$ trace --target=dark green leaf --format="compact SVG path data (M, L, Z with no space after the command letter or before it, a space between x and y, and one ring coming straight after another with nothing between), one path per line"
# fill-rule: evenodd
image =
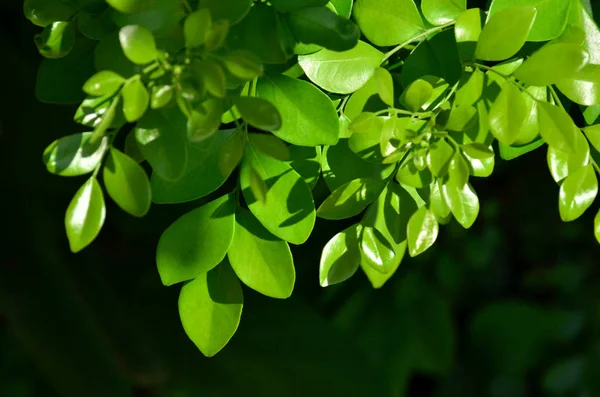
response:
M65 57L72 49L75 41L75 24L72 22L54 22L54 23L47 25L42 32L36 35L34 39L39 52L45 57L53 59Z
M235 272L242 282L251 288L269 297L283 299L291 296L295 282L295 272L293 260L288 244L284 241L277 238L264 228L251 212L241 208L236 208L236 225L232 244L228 252L228 258Z
M276 131L280 129L282 125L281 115L275 106L269 101L261 98L253 97L239 97L235 99L235 104L242 117L252 126L259 129L267 131Z
M137 25L129 25L122 28L119 33L119 40L124 53L130 61L136 64L145 64L154 61L157 56L156 44L152 33L144 27Z
M232 195L225 195L190 212L180 217L164 231L157 246L156 259L159 274L164 285L168 286L195 278L205 273L219 264L224 258L232 242L235 227L234 206L234 199Z
M208 272L200 275L194 280L184 285L181 290L178 303L180 316L183 327L187 335L196 345L205 356L211 357L220 351L229 341L236 331L240 321L243 305L243 294L239 280L226 262Z
M361 212L372 202L376 199L384 188L386 183L375 179L361 178L349 182L339 187L322 203L317 212L318 216L325 219L345 219L357 215Z
M217 131L221 124L221 117L223 113L223 102L219 99L210 99L201 103L201 109L194 109L187 121L187 133L188 139L192 142L200 142L210 137Z
M136 139L134 129L128 133L125 142L124 153L130 157L138 163L145 161L145 157L140 150L139 145Z
M94 143L90 143L91 132L82 133L65 136L53 142L44 150L43 159L48 171L54 174L65 176L77 176L86 174L92 171L98 167L108 147L108 138L101 139Z
M248 134L249 141L255 149L263 153L276 159L281 161L285 161L289 160L289 154L288 147L281 140L274 136L269 134Z
M358 268L361 260L360 253L358 247L358 237L361 230L361 224L356 224L335 235L324 247L321 256L319 273L320 285L324 287L340 283L352 277Z
M293 11L307 7L324 6L329 2L326 0L274 0L270 2L280 11L283 12L288 12Z
M198 6L200 9L205 8L209 9L212 17L215 21L221 19L226 19L232 24L239 22L250 10L253 3L252 0L199 0Z
M66 234L68 238L71 251L75 253L80 251L91 243L98 235L104 223L106 212L103 193L101 188L94 176L86 181L76 193L69 205L66 212L65 219Z
M572 221L580 217L594 201L598 192L598 182L592 163L579 169L568 176L561 184L559 196L559 211L562 220L566 222Z
M227 87L226 77L223 69L219 63L213 60L207 59L205 61L194 63L194 70L197 76L202 82L207 91L212 95L218 98L225 98Z
M24 16L34 24L41 27L45 27L57 21L68 21L77 12L77 8L71 4L64 2L61 0L25 0L23 6Z
M151 189L149 180L145 171L136 161L114 148L111 148L108 155L106 162L103 168L103 180L108 194L122 209L132 215L139 217L146 215L150 208L151 202Z
M249 51L237 50L223 58L223 62L228 71L234 76L243 80L252 80L262 75L263 73L263 68L259 59Z
M186 18L184 24L184 33L187 47L190 48L196 47L204 44L210 32L212 20L210 10L202 8L190 14Z
M146 1L142 0L105 0L109 5L119 11L126 13L131 13L139 11L143 9L145 5Z

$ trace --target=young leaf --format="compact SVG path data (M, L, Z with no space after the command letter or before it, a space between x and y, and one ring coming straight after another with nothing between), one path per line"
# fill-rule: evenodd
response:
M525 42L536 18L536 8L528 6L515 6L500 11L490 17L482 30L476 46L475 55L478 59L489 61L499 61L507 59L516 54L521 48Z
M71 251L75 253L80 251L91 243L98 235L104 223L106 212L103 194L102 190L95 177L93 176L84 183L74 196L67 209L65 217L65 223L66 231Z
M479 212L479 200L474 190L468 183L461 187L458 186L451 182L445 182L442 187L442 195L450 210L458 222L466 229L470 228L475 221Z
M50 144L44 151L43 160L49 172L57 175L66 176L77 176L86 174L92 171L98 167L108 147L108 138L105 137L94 143L90 143L91 132L85 132L66 136L59 139Z
M212 20L210 10L203 8L188 15L184 22L184 33L187 47L190 48L197 47L205 43L211 29Z
M203 109L193 110L187 122L187 133L188 139L192 142L199 142L204 140L213 135L217 131L221 124L221 118L223 111L223 104L221 100L213 98L203 102L201 106Z
M564 222L572 221L578 218L590 207L597 195L598 191L598 182L592 163L586 166L581 168L568 176L561 184L559 196L559 210L561 218Z
M506 83L503 87L500 93L494 102L489 112L489 122L490 128L495 138L500 142L506 145L511 145L521 133L522 129L526 124L529 114L525 100L519 89L510 83Z
M449 208L442 194L441 189L441 180L436 178L430 185L429 200L430 198L430 211L435 215L437 220L440 221L445 219L449 217L451 213Z
M249 144L240 172L240 182L243 195L250 210L269 231L276 236L293 244L302 244L307 240L313 228L315 220L315 210L311 191L302 179L288 164L272 158L256 151ZM261 202L252 188L252 172L258 173L260 179L266 183L267 190L265 200Z
M374 133L378 135L381 133L384 123L382 119L371 112L363 112L356 117L348 126L349 131L355 134L370 133Z
M386 236L376 228L371 226L363 226L360 236L360 241L359 245L361 256L361 262L378 271L379 273L386 274L395 270L397 261L395 258L396 254L393 246L391 242L387 240Z
M233 269L241 281L251 288L264 295L274 298L284 299L291 296L295 282L295 272L293 260L288 244L267 231L251 212L237 207L235 216L236 223L233 241L227 255Z
M377 46L391 46L400 44L417 35L425 30L424 24L417 8L413 0L357 0L354 5L353 15L366 38Z
M359 89L370 80L379 66L383 58L383 54L379 51L363 41L359 41L357 45L352 49L344 52L338 52L324 49L313 54L299 56L298 61L307 76L313 83L322 88L333 93L344 94L349 94Z
M339 123L336 110L331 101L326 95L313 85L305 81L278 74L268 74L258 80L257 87L257 96L273 103L281 115L282 121L281 128L273 133L278 137L293 144L304 146L331 145L337 143L339 131Z
M460 152L455 152L453 157L449 164L448 168L448 172L449 178L456 186L461 187L465 185L468 181L469 177L469 167L466 161L463 156Z
M424 252L434 244L437 238L439 230L439 225L435 215L432 211L423 206L413 214L408 223L407 228L407 238L410 257L414 257Z
M459 15L466 10L466 0L423 0L421 3L421 9L426 20L433 25L443 25L452 21L456 20Z
M201 80L207 91L212 95L218 98L225 98L227 87L226 77L222 67L218 62L208 59L201 62L194 63L194 71Z
M436 142L431 144L427 153L427 164L431 172L434 176L439 177L444 176L447 172L447 168L454 154L454 150L451 145L447 143L445 139L441 139Z
M536 86L546 86L558 83L562 80L575 77L573 76L588 63L589 55L578 45L567 43L559 43L555 44L547 44L530 56L512 75L518 79L529 85Z
M139 78L134 77L126 82L121 91L121 95L123 99L123 112L125 117L128 122L134 122L140 119L144 114L148 108L150 99L148 92L146 88Z
M123 84L126 81L123 77L116 73L111 71L100 71L87 80L82 89L89 95L95 96L110 95L114 94Z
M172 101L175 91L174 86L170 85L160 85L152 87L152 91L151 95L150 106L153 109L158 109L164 107Z
M275 106L269 101L264 99L253 97L237 97L234 102L237 108L243 118L253 127L266 131L276 131L280 129L282 124L281 115Z
M373 78L375 79L378 93L382 101L391 107L395 106L394 105L394 89L393 80L392 76L388 70L380 67L380 68L375 69L375 73Z
M285 161L289 160L289 154L288 147L280 140L276 137L272 135L268 134L255 134L253 133L248 135L249 140L255 149L276 159L281 161Z
M234 200L232 195L225 195L180 217L164 231L157 246L156 259L159 275L164 285L168 286L195 278L215 267L222 261L230 247L232 242L235 224L234 213Z
M240 283L235 274L227 263L222 264L183 286L181 290L178 303L180 316L183 327L187 335L196 345L205 356L212 357L224 347L235 333L239 325L243 306L243 294Z
M40 54L47 58L53 59L65 57L73 48L75 41L75 24L72 22L61 22L55 22L45 27L43 31L35 36L34 40Z
M470 61L474 59L476 46L480 36L483 24L482 17L482 11L477 8L472 8L462 12L458 17L457 17L454 30L461 61Z
M600 244L600 212L599 210L596 216L595 215L594 224L594 233L597 240Z
M538 102L539 110L539 119L540 135L548 144L559 150L571 153L575 152L577 148L577 137L579 132L572 119L561 107L545 102Z
M157 111L150 111L138 122L134 130L140 150L152 167L155 174L168 181L174 181L182 177L186 169L188 155L185 134L185 117L175 108L174 112L164 113Z
M358 214L364 210L367 206L377 198L385 186L386 182L374 179L360 178L349 182L336 189L330 196L326 198L317 211L317 215L322 218L332 220L349 218Z
M119 40L124 53L130 61L136 64L146 64L155 60L158 55L154 38L151 32L142 26L136 25L129 25L122 28L119 33Z
M590 106L600 105L600 65L588 64L570 76L569 76L563 80L557 82L557 86L564 95L571 100L581 105Z
M360 29L351 21L338 15L325 6L320 7L307 7L291 12L286 15L286 20L290 30L298 41L302 43L319 45L334 51L344 51L352 49L356 44L360 36Z
M410 110L414 112L421 111L423 105L427 103L431 97L433 93L433 87L430 83L426 81L421 79L417 79L410 84L403 93L401 98L401 102Z
M465 145L461 146L461 148L467 156L473 159L484 160L494 157L494 151L489 147L483 144L479 143L472 143Z
M358 268L361 259L358 247L358 236L361 230L361 224L355 224L334 236L324 247L321 256L319 273L320 285L324 287L340 283L352 277Z
M142 217L149 211L151 203L151 189L149 180L145 171L136 161L114 148L111 148L108 155L107 160L103 168L103 176L104 184L109 195L122 209L130 214L138 217Z

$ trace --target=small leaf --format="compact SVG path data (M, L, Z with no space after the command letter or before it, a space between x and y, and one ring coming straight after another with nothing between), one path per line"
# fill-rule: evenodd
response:
M281 128L281 124L282 122L280 113L271 102L260 98L252 97L237 97L234 102L237 108L244 119L246 121L252 126L259 129L267 131L275 131Z
M394 105L394 89L393 80L392 76L389 71L381 67L376 69L375 70L374 78L377 86L377 91L382 101L391 107L395 106Z
M235 215L236 223L233 241L228 253L228 258L234 271L243 283L260 293L273 298L285 299L291 296L295 282L295 270L292 255L287 243L268 232L249 210L238 208Z
M480 36L482 28L482 11L478 8L472 8L462 12L458 17L457 17L454 30L461 61L470 61L474 59L476 46Z
M585 135L589 141L596 150L600 152L600 124L595 124L597 125L593 125L583 128L583 133L584 131Z
M91 243L98 235L104 223L106 212L103 194L102 190L95 177L90 177L76 193L69 205L66 212L65 219L65 225L71 251L75 253L80 251Z
M466 8L466 0L423 0L421 3L421 9L426 20L434 25L443 25L455 20Z
M109 195L122 209L130 214L138 217L142 217L149 211L151 203L151 189L149 180L145 171L136 161L114 148L111 148L108 155L107 160L103 168L103 176L104 184Z
M181 320L185 332L205 356L212 357L224 347L235 333L239 325L243 306L243 293L238 279L227 263L226 262L206 273L201 274L198 278L186 284L181 290L178 303Z
M461 187L467 183L469 179L469 168L468 164L460 152L456 152L453 157L449 164L448 168L448 172L449 178L456 186Z
M244 153L245 143L240 133L236 133L222 145L218 153L218 163L222 176L228 177L239 164L242 159Z
M461 146L461 148L467 156L473 159L484 160L494 157L494 151L489 147L483 144L479 143L472 143L465 145Z
M148 92L146 88L139 78L132 78L126 82L121 91L121 95L123 99L123 112L125 117L128 122L134 122L140 119L144 114L148 108L150 100Z
M382 156L386 157L396 152L404 140L404 136L406 132L406 128L409 124L407 118L403 118L391 117L384 121L381 130L380 148Z
M146 64L155 60L158 55L154 38L151 32L142 26L136 25L129 25L122 28L119 33L119 39L124 53L130 61L136 64Z
M457 221L466 229L470 228L476 220L480 208L478 198L475 192L468 183L461 187L457 186L451 182L446 182L442 187L442 195L449 208Z
M200 77L207 91L212 95L218 98L224 98L226 95L227 83L225 74L220 64L213 60L207 59L206 61L194 63L195 71L198 77Z
M153 87L152 86L151 100L150 105L152 109L158 109L164 107L172 101L175 91L174 86L170 85L158 85Z
M361 178L349 182L336 189L330 196L326 198L317 211L317 215L322 218L331 220L348 218L357 215L361 212L372 202L377 198L385 186L385 182L378 180L365 178Z
M40 54L47 58L55 59L64 57L69 54L73 47L75 42L75 24L72 22L67 22L59 21L46 26L41 33L36 35L34 39Z
M539 119L540 135L549 145L566 152L572 153L576 150L577 144L577 135L579 131L570 116L561 107L545 102L538 102L539 110Z
M253 133L248 135L249 140L253 147L259 151L272 157L278 160L285 161L289 160L289 152L288 148L283 141L272 135L268 134L255 134Z
M349 130L356 134L367 133L371 132L376 133L382 130L383 126L383 120L379 117L377 117L374 113L368 112L364 112L355 117L348 127Z
M439 225L434 213L423 206L413 214L408 223L407 228L407 237L410 257L414 257L424 252L434 244L437 238L439 230Z
M433 87L430 83L426 81L421 79L417 79L411 83L403 93L401 99L408 109L414 112L421 111L423 105L427 103L431 97L433 93Z
M187 122L187 133L188 139L192 142L199 142L204 140L211 136L217 131L221 124L221 117L223 113L223 102L219 99L209 99L201 104L202 109L193 110Z
M561 218L564 222L572 221L580 217L589 207L593 202L597 195L598 191L598 182L592 163L569 175L561 184L559 196L559 210Z
M369 266L382 274L386 274L395 270L395 265L397 261L395 259L396 254L392 244L377 228L370 226L364 226L360 235L360 241L359 245L361 254L361 262Z
M443 220L449 217L451 213L449 208L442 194L440 186L441 186L441 180L436 180L431 182L429 195L430 203L430 209L434 214L439 221Z
M268 188L265 182L261 177L259 173L253 168L250 175L250 188L254 197L262 204L266 204L266 199Z
M211 29L212 20L210 10L203 8L188 15L184 22L184 32L186 44L186 47L191 48L199 46L205 43Z
M525 100L519 89L512 84L507 82L494 102L489 112L489 122L490 128L495 138L500 142L506 145L510 145L517 139L526 123L529 116Z
M122 86L125 81L123 77L116 73L111 71L100 71L93 76L84 84L83 89L88 95L96 96L111 95L115 93Z
M454 153L454 149L447 143L445 139L441 139L431 145L427 153L427 164L430 170L433 175L438 177L443 176L447 173L447 168L452 158Z
M357 22L362 32L368 40L378 46L391 46L400 44L417 35L425 30L424 24L417 8L413 0L356 0L353 9L353 16Z
M91 132L82 133L65 136L53 142L44 150L43 161L46 165L48 172L63 176L77 176L86 174L96 169L99 165L108 147L108 138L104 138L94 143L90 143Z
M360 253L358 249L358 238L361 228L361 224L356 224L335 235L324 247L321 255L319 275L320 285L324 287L340 283L352 277L358 268L360 263Z
M180 217L164 231L158 243L156 254L156 261L160 277L164 285L168 286L195 278L205 273L219 264L225 256L232 242L235 222L234 215L234 201L232 195L225 195L198 208Z
M527 38L535 20L537 12L534 7L524 6L515 6L499 11L489 18L482 30L477 43L475 54L478 59L489 61L499 61L507 59L513 56L521 49Z
M243 80L252 80L263 75L263 68L260 60L255 55L248 51L242 50L236 50L223 58L223 62L228 71L234 76Z

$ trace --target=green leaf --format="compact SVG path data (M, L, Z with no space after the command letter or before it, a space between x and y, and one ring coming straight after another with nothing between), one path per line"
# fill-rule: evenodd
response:
M319 274L320 286L325 287L343 282L353 276L359 266L361 257L358 247L358 238L361 228L361 224L355 224L334 236L324 247L321 256Z
M569 1L559 0L493 0L489 12L490 17L502 10L516 6L529 6L534 7L537 11L537 15L526 40L536 42L552 40L560 36L565 27L569 10Z
M139 145L136 139L134 129L127 134L124 146L124 153L130 157L138 163L145 161L145 156L140 152Z
M150 106L153 109L158 109L164 107L169 104L172 100L175 92L174 86L170 85L161 85L152 87L152 91L151 95Z
M60 21L47 25L41 33L35 35L34 40L40 54L47 58L51 58L52 59L65 57L73 48L75 41L75 24L72 22L64 22Z
M185 133L185 118L176 108L175 110L168 113L162 113L158 111L150 111L138 122L135 128L136 137L140 150L152 167L154 172L165 180L174 181L182 177L185 171L188 157ZM153 196L157 195L156 194L153 187Z
M391 107L395 106L394 105L394 87L393 80L392 76L388 70L380 67L376 69L373 78L375 79L377 87L377 91L382 101Z
M370 133L377 134L379 135L381 133L384 123L383 119L375 115L375 113L369 112L363 112L356 117L352 121L348 126L348 130L355 134Z
M600 211L598 211L598 212L594 219L594 233L597 240L600 244Z
M461 148L467 156L468 156L472 159L485 160L494 157L494 153L493 149L483 144L479 143L470 143L472 144L462 145Z
M156 254L156 259L158 270L162 283L167 286L198 277L218 265L224 258L231 245L235 228L234 205L234 197L230 194L221 197L181 216L164 231L158 243Z
M264 205L266 202L266 196L268 191L268 187L256 169L252 168L250 176L250 190L257 201Z
M595 124L597 125L594 125L583 128L583 133L584 131L585 135L595 149L600 152L600 124Z
M421 3L421 8L423 15L428 22L434 25L442 25L456 20L459 15L466 10L466 0L423 0Z
M179 36L178 41L181 43L177 46L177 50L182 49L184 45L183 34L182 30L179 24L186 14L181 2L166 0L155 0L151 1L145 1L143 8L135 12L112 12L112 18L113 22L120 27L134 25L138 25L153 33L158 37L163 37L171 35L175 32Z
M483 24L482 15L482 11L478 8L472 8L462 12L457 18L454 29L454 30L461 61L472 61L475 57L475 49L481 33Z
M294 244L302 244L307 240L313 228L315 220L315 210L311 191L299 175L286 163L279 161L254 150L251 146L247 146L246 156L242 164L240 172L240 181L243 195L250 210L269 231L279 238ZM251 176L253 168L266 184L268 190L264 202L259 201L251 188Z
M211 15L214 20L224 19L228 20L230 24L234 24L242 20L249 12L253 3L252 0L199 0L198 8L200 9L205 8L210 10Z
M333 191L346 183L358 178L363 178L383 180L391 175L394 170L394 166L381 164L371 163L364 161L349 149L347 140L341 140L337 145L333 146L325 147L322 159L322 172L326 183L331 191Z
M443 196L441 190L442 181L439 179L433 181L430 185L430 190L429 194L430 204L429 208L439 222L448 218L451 214L450 209L447 204Z
M578 218L590 207L597 195L598 191L598 182L592 163L579 169L568 176L561 184L559 196L559 210L561 218L564 222L572 221Z
M540 138L528 144L521 146L510 146L499 143L499 149L500 157L505 160L511 160L521 156L530 152L544 145L544 140Z
M252 126L259 129L267 131L276 131L280 129L282 125L282 118L277 108L269 101L265 99L254 97L237 97L234 102L242 117Z
M366 38L377 46L391 46L400 44L421 33L426 30L418 10L413 0L356 0L353 11L353 15Z
M123 77L112 71L100 71L87 80L82 89L89 95L95 96L112 95L118 91L125 81Z
M223 69L219 63L212 60L208 59L201 62L194 62L194 71L199 79L202 81L205 88L210 94L218 98L223 98L226 96L227 82L225 74Z
M538 102L539 110L539 124L541 137L551 146L559 150L571 153L576 151L577 144L577 135L579 131L570 116L566 113L564 109L558 106L545 102Z
M187 16L184 22L184 32L186 44L186 47L190 48L197 47L204 44L210 32L212 22L210 10L202 8L192 13Z
M154 61L158 55L154 38L151 32L145 28L138 25L129 25L122 28L119 33L119 40L125 56L132 62L136 64L145 64Z
M104 36L98 41L93 54L93 64L98 71L103 70L110 70L126 78L134 76L137 72L137 66L127 58L121 46L119 38L118 32L114 32Z
M107 9L100 14L90 13L82 11L78 13L76 21L79 31L85 36L94 40L99 40L113 32L115 25L111 18L112 10Z
M591 14L586 8L583 0L570 1L571 8L568 14L568 20L570 23L584 31L585 35L585 41L582 47L590 54L590 63L595 64L600 64L600 50L598 43L600 40L600 30L597 24Z
M432 211L423 206L416 211L409 220L407 227L407 237L409 254L412 258L424 252L434 244L437 238L439 230L439 225L435 215Z
M248 134L248 138L253 147L257 150L280 161L285 161L289 160L289 154L288 147L281 140L274 136L269 134Z
M302 43L319 45L334 51L344 51L349 50L356 46L360 35L360 30L354 23L346 18L340 16L323 5L322 7L308 7L293 11L286 15L286 20L290 30L298 41Z
M233 269L241 281L251 288L264 295L274 298L284 299L291 296L295 282L295 272L293 260L288 244L284 241L279 239L266 230L256 218L249 211L237 207L235 216L236 223L233 241L227 255Z
M45 27L57 21L68 21L78 10L74 5L58 0L25 0L23 6L24 16L34 24L41 27Z
M103 194L101 187L93 175L79 189L75 194L67 209L65 217L65 223L66 231L71 251L75 253L80 251L91 243L98 235L104 223L106 212Z
M338 14L346 18L350 18L353 6L353 0L331 0L330 2L335 8Z
M306 146L329 145L336 144L338 140L339 124L336 110L331 101L324 93L310 83L279 74L268 74L258 80L256 91L258 96L273 103L281 117L281 128L273 132L277 137L295 145Z
M450 181L457 186L461 187L465 185L468 181L470 172L468 163L467 162L460 152L456 151L449 164L448 169L448 173Z
M410 110L414 112L421 111L423 106L427 103L433 94L433 87L430 83L426 81L421 79L417 79L410 84L403 93L401 98L401 102Z
M477 196L471 185L467 183L464 186L460 187L451 182L445 182L442 187L442 195L455 219L466 229L470 228L475 221L479 212L479 201Z
M351 181L339 187L328 197L325 200L318 209L317 214L321 218L333 220L349 218L358 214L364 210L368 205L376 199L384 188L386 183L380 180L365 178L359 178Z
M203 141L191 143L187 146L188 160L182 173L178 179L170 181L164 178L157 172L153 173L151 180L153 200L157 203L179 203L191 201L205 196L215 191L223 184L240 161L243 154L244 143L241 134L233 130L221 130ZM222 159L222 155L226 151L228 159ZM229 161L228 166L224 166L224 161ZM168 158L169 161L179 160Z
M96 169L99 165L108 147L108 138L101 139L94 143L90 143L91 132L85 132L66 136L56 140L47 147L44 151L43 160L49 172L57 175L66 176L77 176L86 174Z
M495 138L500 142L506 145L510 145L517 139L526 123L530 113L527 108L527 104L519 89L514 84L506 83L503 87L500 93L494 102L489 112L489 122L490 128Z
M590 152L589 145L583 134L578 131L577 137L576 150L572 153L565 152L557 149L551 146L548 147L547 160L549 168L554 180L558 182L562 180L570 174L582 167L588 165L590 161Z
M227 20L223 19L219 19L214 21L211 26L211 29L205 43L204 47L206 51L214 51L221 48L224 45L229 33L230 24Z
M273 0L271 2L275 8L282 12L289 12L301 9L306 7L325 6L328 2L328 0Z
M397 266L396 254L393 246L389 240L377 228L370 226L363 226L360 236L360 241L359 245L361 256L361 262L376 270L378 272L385 274L396 270Z
M321 147L312 147L290 146L288 149L290 166L300 175L311 189L315 187L321 173L321 164L322 154Z
M530 56L512 75L518 79L529 85L538 86L546 86L558 83L564 79L572 78L587 62L589 58L588 54L577 45L568 43L559 43L555 44L547 44Z
M134 122L140 119L144 114L148 108L150 100L149 94L146 88L139 78L134 77L126 82L121 90L121 95L123 99L123 114L128 122Z
M146 1L142 0L105 0L109 5L119 11L126 13L131 13L135 12L140 11L144 8Z
M201 109L194 109L191 114L187 122L187 136L190 142L199 142L204 140L213 135L217 131L221 124L221 117L223 113L223 104L221 100L213 98L203 102L201 105Z
M344 94L349 94L359 89L371 79L383 59L383 55L380 51L360 40L354 49L342 52L338 52L324 49L313 54L299 56L298 61L308 78L315 84L324 89L333 93Z
M103 180L108 194L123 210L134 216L141 217L145 215L149 211L151 203L151 189L149 180L145 171L136 161L114 148L111 148L108 155L106 162L103 168Z
M536 8L528 6L515 6L499 11L489 18L482 30L477 44L475 54L477 58L487 61L499 61L507 59L516 54L521 48L525 42L531 30L537 14Z
M410 119L406 117L400 118L396 117L392 117L384 121L381 131L380 147L381 153L384 157L390 156L398 151L405 138L406 133L406 129L410 124Z
M178 305L181 322L186 333L205 356L212 357L224 347L235 333L239 325L243 306L243 294L240 283L235 274L226 262L206 273L202 274L194 280L184 285L180 293Z
M447 172L449 164L454 154L454 150L451 145L447 143L445 139L441 139L431 144L427 153L427 164L431 173L435 176L444 176Z
M588 64L572 75L556 83L560 91L568 98L574 102L582 105L589 106L600 105L600 65Z
M237 50L224 57L223 62L228 71L234 76L243 80L252 80L263 75L263 68L260 60L253 54L247 51Z

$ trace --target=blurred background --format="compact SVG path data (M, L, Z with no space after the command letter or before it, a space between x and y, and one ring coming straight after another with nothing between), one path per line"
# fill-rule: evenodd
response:
M600 248L593 235L593 218L599 207L597 203L575 222L561 223L558 212L558 188L547 169L545 147L509 163L500 161L492 178L472 180L482 202L480 218L468 232L454 222L442 229L438 241L430 251L415 259L406 258L393 278L381 290L374 290L360 271L346 283L324 289L318 284L319 251L332 236L353 222L328 222L319 219L309 243L293 249L298 277L293 298L283 301L266 298L245 287L245 305L240 328L228 346L214 358L205 359L183 332L177 312L178 286L162 287L155 265L155 247L161 233L175 218L202 203L154 207L145 219L134 219L108 201L108 217L102 232L92 246L75 255L69 252L63 225L64 211L83 179L60 178L47 173L41 159L44 148L56 138L82 130L71 120L76 107L41 104L34 96L36 71L41 59L32 40L37 30L21 14L22 1L4 0L0 3L0 226L0 397L46 397L338 396L498 397L543 396L600 397ZM318 201L327 193L323 185L314 191Z

